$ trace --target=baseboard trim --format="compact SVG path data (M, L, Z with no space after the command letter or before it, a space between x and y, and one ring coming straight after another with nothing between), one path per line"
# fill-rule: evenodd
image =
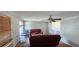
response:
M11 47L11 45L13 45L12 39L11 41L4 45L3 47Z
M79 47L79 45L69 40L67 40L68 44L73 47Z

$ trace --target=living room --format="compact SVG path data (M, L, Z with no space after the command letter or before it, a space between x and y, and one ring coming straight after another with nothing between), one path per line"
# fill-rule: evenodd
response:
M79 59L79 27L79 7L78 9L79 1L77 0L1 0L0 3L0 58L3 59L35 59ZM59 23L58 21L59 18ZM40 33L37 33L38 32ZM42 46L44 47L41 47Z
M2 16L6 16L6 15L10 17L11 19L11 34L10 32L12 40L6 44L2 46L9 46L9 47L13 46L11 47L15 46L13 47L17 46L18 42L20 42L21 46L22 47L24 43L24 47L30 47L30 45L28 45L30 42L30 40L25 38L25 37L21 35L20 37L20 30L21 29L22 31L21 32L24 31L23 33L25 33L22 35L26 35L26 32L28 32L27 35L27 37L30 37L31 36L30 32L31 34L31 30L42 31L38 34L35 34L36 32L32 34L32 36L37 35L35 36L40 35L50 35L48 34L53 35L59 35L59 37L60 37L58 41L54 43L52 43L48 42L50 43L49 45L53 44L51 45L53 46L54 44L58 44L55 46L64 47L75 46L79 46L78 41L79 43L78 38L79 38L77 34L78 32L78 28L79 30L78 25L78 18L79 12L77 11L2 11L4 12L0 11L0 15ZM23 25L21 22L21 25L20 26L20 21L23 22ZM51 21L50 18L55 19ZM36 42L35 43L38 41L35 42L35 40L34 42L32 41L33 43ZM63 42L62 44L59 42ZM66 44L68 45L64 45L64 43ZM0 41L3 42L4 44L4 41ZM44 44L45 40L44 42L42 41ZM21 28L19 27L21 26ZM36 46L37 44L35 44ZM43 46L43 44L41 45ZM21 38L23 39L20 39Z

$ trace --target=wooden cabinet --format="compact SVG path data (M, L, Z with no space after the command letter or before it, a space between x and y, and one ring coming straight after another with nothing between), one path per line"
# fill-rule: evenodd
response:
M11 40L11 21L10 17L6 16L0 16L0 46L3 46L4 45Z

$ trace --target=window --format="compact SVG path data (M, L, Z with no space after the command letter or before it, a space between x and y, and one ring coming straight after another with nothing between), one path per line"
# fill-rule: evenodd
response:
M55 21L57 22L52 22L52 24L53 34L60 34L60 21Z

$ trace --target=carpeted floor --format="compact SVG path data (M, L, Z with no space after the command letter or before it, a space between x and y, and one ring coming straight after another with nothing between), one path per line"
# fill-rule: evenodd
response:
M69 45L68 44L61 42L60 42L57 47L73 47Z
M15 46L18 47L30 47L29 43L25 42L26 43L20 43L20 42ZM61 42L60 42L57 47L71 47L71 46L65 43Z

